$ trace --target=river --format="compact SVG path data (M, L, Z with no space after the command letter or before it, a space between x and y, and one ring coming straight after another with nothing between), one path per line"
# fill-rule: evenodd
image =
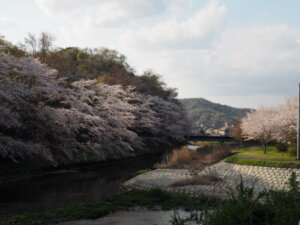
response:
M50 174L31 178L26 180L18 181L6 184L0 185L0 221L7 218L19 214L39 212L50 209L68 206L81 203L95 202L101 200L110 195L118 193L121 191L119 184L136 175L136 171L144 169L152 168L155 163L159 162L163 159L164 155L156 155L143 158L137 158L129 161L100 165L96 165L58 174Z

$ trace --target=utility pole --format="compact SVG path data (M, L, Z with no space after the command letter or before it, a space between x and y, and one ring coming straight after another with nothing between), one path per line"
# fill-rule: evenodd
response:
M300 155L300 82L299 85L299 91L298 106L298 121L297 125L298 123L297 132L297 158L299 161Z

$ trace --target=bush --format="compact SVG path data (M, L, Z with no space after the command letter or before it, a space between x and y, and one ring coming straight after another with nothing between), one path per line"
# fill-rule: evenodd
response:
M277 143L276 146L276 150L282 152L283 152L287 151L288 147L288 145L284 143Z
M250 188L245 186L242 179L240 183L236 188L236 193L234 194L227 200L222 201L218 207L213 210L209 208L191 213L190 217L183 219L176 212L170 221L173 225L178 225L191 224L191 221L204 225L272 225L297 225L300 217L300 200L299 183L297 180L296 173L293 172L290 177L288 182L289 186L289 190L268 190L261 192L257 195L254 192L254 187Z
M288 148L288 155L291 156L296 156L297 152L297 148L296 144L291 144Z
M168 157L168 161L160 163L154 165L154 167L159 169L163 168L182 169L201 170L208 166L218 162L231 154L231 146L222 144L212 145L204 144L201 150L193 151L189 150L187 146L174 150Z

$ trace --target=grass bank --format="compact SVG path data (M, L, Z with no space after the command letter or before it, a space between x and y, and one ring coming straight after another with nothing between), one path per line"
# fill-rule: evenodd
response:
M287 152L283 152L277 151L275 147L273 146L269 146L265 155L262 150L260 146L253 146L255 147L250 147L233 151L234 155L230 156L225 159L225 162L239 164L243 165L262 166L269 167L292 168L300 168L300 161L296 160L296 156L290 156Z
M103 201L97 203L89 204L77 205L69 207L50 210L40 213L15 216L7 220L0 222L0 225L43 225L66 221L84 219L96 219L118 210L125 209L136 206L140 206L148 208L155 206L161 206L162 209L166 210L170 209L183 208L187 210L193 210L216 206L218 201L217 199L205 197L191 197L181 194L171 193L158 189L153 189L149 191L136 190L113 196Z

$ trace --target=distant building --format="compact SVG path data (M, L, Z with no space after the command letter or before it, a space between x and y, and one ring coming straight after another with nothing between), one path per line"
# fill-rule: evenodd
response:
M210 128L208 129L206 129L205 132L207 135L214 136L216 133L216 129Z
M222 136L227 136L231 137L232 136L233 128L234 127L229 126L226 126L216 129L218 134Z
M228 126L226 122L224 127L223 125L223 127L214 129L214 128L205 129L205 133L210 136L225 136L232 137L233 127L234 126Z

